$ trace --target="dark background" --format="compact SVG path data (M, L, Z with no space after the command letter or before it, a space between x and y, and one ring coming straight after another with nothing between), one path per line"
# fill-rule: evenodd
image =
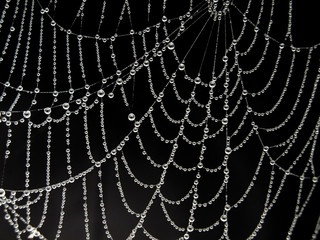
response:
M276 41L271 41L266 60L256 73L243 76L243 82L249 91L258 91L266 84L273 68L280 42L286 44L273 85L264 96L255 98L248 97L249 104L255 109L263 111L273 106L284 86L291 58L290 42L285 37L287 26L288 2L276 1L272 28L270 34ZM43 54L40 89L44 91L52 91L52 29L50 15L62 29L71 29L73 33L89 36L96 36L103 1L87 1L82 24L79 18L73 21L81 2L77 0L67 1L58 1L55 12L51 4L49 15L45 15ZM124 106L119 88L115 88L113 99L103 98L108 148L113 150L134 126L127 119L129 112L133 112L139 120L154 101L149 91L147 70L143 69L125 87L129 102L129 107ZM209 19L209 24L193 46L193 41L209 17L208 12L175 41L178 56L183 56L193 47L185 61L188 76L194 77L197 73L203 56L202 80L208 84L210 80L215 50L217 25L214 26L206 54L204 54L213 21ZM262 213L271 167L266 157L263 163L258 179L249 196L239 207L229 212L229 234L231 239L246 239L256 226ZM0 131L0 170L3 189L24 189L26 123L12 126L13 134L10 159L5 162L3 158L5 149L7 129L1 122ZM102 166L105 202L109 227L114 239L126 239L138 220L124 209L117 187L113 160L108 160ZM299 183L299 177L289 176L277 202L268 215L256 239L285 239L293 217ZM257 166L263 148L255 134L242 149L232 154L229 161L230 177L228 188L229 202L235 203L246 189ZM308 47L320 42L317 30L318 22L316 2L299 1L293 3L293 46L298 47ZM67 187L67 199L61 239L85 239L82 191L82 179ZM296 98L301 85L308 50L302 50L297 55L293 77L283 102L275 113L265 118L253 116L251 120L263 127L274 126L286 117ZM310 69L301 101L294 117L282 131L261 135L267 145L278 144L293 133L302 117L308 103L319 65L319 49L315 49L310 65ZM30 180L31 188L44 187L45 181L47 127L32 131L32 144L31 149L32 163ZM71 115L71 159L74 174L85 170L92 165L88 159L83 130L83 109L76 115ZM65 123L52 123L51 184L67 179L65 152ZM133 134L123 150L131 169L137 178L146 183L157 183L161 170L152 168L141 152ZM88 198L91 239L105 239L99 205L97 168L87 175ZM127 201L136 212L143 211L154 190L141 188L129 177L118 152L119 172ZM133 27L137 32L162 20L162 1L151 1L151 13L148 20L147 8L148 0L138 2L130 1ZM158 239L176 239L183 236L166 222L157 197L145 221L144 227ZM170 199L178 199L185 195L192 185L195 174L181 171L171 166L161 192ZM311 199L296 227L292 239L310 239L319 216L319 186L317 186ZM82 43L87 82L91 85L89 103L94 101L96 92L101 86L101 75L97 70L94 39L83 38ZM286 169L298 155L311 133L319 116L319 91L317 91L309 116L293 149L278 165ZM172 145L166 145L155 136L147 119L139 131L149 154L157 163L162 164L167 161ZM49 239L54 239L59 219L62 188L51 191L46 223L40 231ZM106 154L101 143L99 107L88 111L88 121L91 150L95 159L102 159ZM265 1L265 10L256 45L251 54L240 59L243 70L252 68L261 55L265 41L266 24L272 1ZM68 90L65 50L65 33L57 29L57 89ZM27 74L23 82L24 89L34 90L38 48L39 22L34 24ZM124 0L107 2L106 18L100 29L100 37L111 37L115 32ZM223 179L223 172L211 174L202 173L199 188L200 201L207 201L214 196ZM221 164L225 146L225 134L221 134L216 138L207 142L205 165L213 168ZM84 96L85 92L79 65L79 53L76 36L70 35L73 88L83 88L76 92L75 99ZM221 198L211 206L197 210L195 227L208 226L221 217L225 197ZM130 37L117 38L114 43L119 69L124 68L134 61L131 50ZM192 167L197 164L200 147L191 147L181 140L175 161L185 167ZM190 199L178 206L166 206L174 222L184 228L187 224L191 203ZM185 106L179 103L169 88L165 93L164 104L172 116L178 119L185 113ZM157 107L153 116L162 135L169 138L176 136L179 127L167 122ZM189 7L186 1L168 1L166 15L170 20L185 13ZM116 69L111 65L109 44L101 45L101 59L105 76L113 75ZM154 88L159 92L167 82L161 72L159 61L155 60L151 65ZM1 92L8 78L15 48L11 46L7 54L9 60L0 64ZM7 240L15 239L15 233L5 220L1 208L0 219L0 239ZM182 96L188 98L194 85L185 80L179 71L175 82ZM190 239L219 239L224 229L222 224L208 233L191 233ZM22 111L28 107L33 95L23 94L15 109L17 113L11 119L19 119ZM234 34L238 36L242 23L242 15L230 5ZM234 131L242 118L247 106L243 102L238 112L229 121L229 129ZM11 86L18 87L24 58L20 55L15 72L11 77ZM6 111L16 95L16 89L6 89L8 96L0 104L0 111ZM33 109L41 109L50 104L54 98L51 94L38 95L38 103ZM43 200L31 207L32 219L36 224L41 218ZM233 147L240 143L251 128L249 119L242 131L232 142ZM224 39L219 37L216 68L221 70ZM204 118L206 112L193 106L190 118L196 122ZM211 110L219 120L224 116L222 101L217 101ZM7 18L0 35L1 50L12 22ZM166 52L164 56L167 60L168 72L173 72L178 66L172 55ZM247 47L245 43L253 37L253 26L248 24L248 30L238 48L243 49ZM247 17L254 22L261 3L255 0ZM131 28L126 14L118 29L118 34L127 33ZM191 139L198 140L202 138L202 131L187 128L186 133ZM297 176L301 174L309 156L305 153L300 165L292 170ZM32 121L40 122L46 119L42 111L33 110ZM198 99L207 102L207 89L199 87L196 93ZM40 4L47 7L48 1L35 2L35 21L39 21ZM58 98L57 107L69 99L69 93L61 93ZM284 173L276 167L275 182L277 187ZM144 54L141 38L137 37L138 57ZM304 183L303 200L311 186L311 182L308 178ZM232 1L243 12L248 1ZM52 118L62 116L61 106L52 110ZM153 31L147 37L148 50L154 45ZM319 168L319 147L314 154L316 173ZM234 107L241 91L240 87L234 98L230 98L230 106ZM179 20L167 25L170 32L179 26ZM226 26L227 43L231 42L230 24ZM12 16L13 7L16 1L11 0L8 16ZM112 91L114 84L103 86L106 93ZM135 239L147 239L139 230ZM16 30L12 42L15 47L18 30ZM22 54L27 44L23 40L21 47ZM5 1L0 0L0 8L4 7ZM74 109L78 106L73 102L70 108ZM209 129L218 129L213 123ZM280 150L269 153L279 155ZM231 78L230 86L234 84L235 79ZM202 3L194 0L194 6ZM16 21L21 20L21 13ZM221 37L224 30L221 26ZM22 239L28 239L25 234Z

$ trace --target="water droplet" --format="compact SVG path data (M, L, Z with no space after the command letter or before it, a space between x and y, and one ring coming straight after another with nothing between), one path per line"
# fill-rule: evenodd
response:
M145 67L149 66L149 61L147 60L145 60L143 64Z
M222 124L225 125L229 124L228 123L228 118L223 118L222 120Z
M11 32L15 31L15 27L12 26L10 29Z
M123 82L122 78L118 78L116 81L117 86L118 85L121 85Z
M231 155L232 149L229 147L227 147L225 150L225 154L229 155L230 153Z
M185 65L182 63L180 63L178 67L179 70L181 71L185 70Z
M167 20L168 20L166 16L163 16L162 19L163 22L167 22Z
M198 84L202 83L201 82L201 81L200 77L196 77L195 79L195 83Z
M105 96L105 91L102 89L100 89L97 93L98 97L102 98L103 97Z
M225 207L225 211L230 211L231 207L229 204L226 204Z
M184 234L184 238L183 236L184 239L189 239L189 237L190 237L188 233Z
M0 198L6 197L5 196L5 190L1 188L0 189Z
M318 182L318 178L317 177L313 177L312 180L313 183L317 183Z
M69 103L64 103L62 106L64 110L68 110L69 108Z
M216 82L213 80L209 82L209 86L210 88L214 88L216 86Z
M44 113L48 115L51 113L51 108L50 107L46 107L44 110Z
M175 48L175 44L172 42L171 41L168 45L168 49L171 50L173 50Z
M31 116L31 112L28 110L23 112L23 116L26 118L30 118Z
M136 70L135 69L131 69L130 74L131 76L132 74L132 76L136 74Z
M114 96L114 93L112 92L111 91L108 95L108 96L111 100Z
M264 146L263 150L264 152L268 152L269 148L268 146Z
M134 121L135 119L135 114L131 113L128 115L128 120L130 121Z
M222 57L223 62L227 62L228 61L228 57L227 56L223 56L223 59Z
M56 22L55 21L51 21L51 26L55 26L56 24Z
M227 220L227 215L223 214L220 218L220 219L222 222L226 222Z
M189 232L193 232L194 231L194 227L191 225L190 224L187 228L188 233Z

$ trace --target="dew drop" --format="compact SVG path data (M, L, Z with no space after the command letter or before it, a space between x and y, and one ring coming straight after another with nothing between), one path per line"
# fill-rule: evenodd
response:
M230 211L231 207L229 204L226 204L225 207L225 211Z
M188 233L189 232L193 232L194 231L194 227L191 225L190 224L187 228Z
M121 85L123 82L122 78L118 78L116 81L117 86L118 85Z
M128 120L130 121L134 121L135 119L135 114L131 113L128 115Z
M63 107L64 110L68 110L69 108L69 103L63 103L62 107Z
M50 107L46 107L44 110L44 113L48 115L51 113L51 108Z
M111 100L114 96L114 93L112 92L111 91L108 95L108 96Z
M180 63L178 67L179 70L181 71L185 70L185 65L182 63Z
M23 114L24 118L30 118L31 117L31 113L28 109L27 111L24 111Z
M220 219L222 222L226 222L227 220L227 215L223 214L220 218Z
M229 124L228 123L228 118L223 118L222 120L222 124L225 125Z
M230 155L232 151L233 150L229 147L228 146L225 150L225 154Z
M171 50L173 50L175 48L175 44L172 42L171 41L168 45L168 49Z
M198 84L202 83L201 82L201 81L200 77L196 77L195 79L195 83Z
M99 89L97 93L98 97L100 97L101 98L105 96L105 91L102 89L100 89L100 91Z
M5 196L5 190L1 188L0 189L0 198L6 197Z

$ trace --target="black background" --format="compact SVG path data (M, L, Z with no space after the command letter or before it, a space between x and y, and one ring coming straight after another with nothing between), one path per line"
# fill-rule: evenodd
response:
M284 85L290 62L290 42L284 40L287 26L288 3L276 1L272 28L270 34L277 42L271 41L267 59L257 73L242 77L248 90L256 91L268 81L278 50L279 43L285 41L286 45L274 85L265 97L248 99L253 108L263 111L273 105ZM110 150L114 148L133 127L127 118L129 112L134 112L137 119L141 118L153 101L147 86L147 70L137 74L135 81L126 85L130 106L125 108L118 87L115 91L115 99L105 99L105 125ZM251 193L240 207L231 211L229 216L230 239L246 239L256 225L262 212L271 166L264 160L259 178ZM102 167L106 209L108 222L113 239L125 239L137 222L136 218L128 214L122 203L117 189L113 161L109 160ZM277 202L266 219L256 239L285 239L294 211L300 178L289 176ZM10 158L5 164L3 159L6 140L6 127L1 123L0 133L1 151L0 170L4 189L24 189L26 123L11 127L14 132ZM262 147L257 137L253 136L243 149L230 156L230 180L228 190L230 202L236 201L244 192L257 166ZM77 0L58 2L55 12L50 7L50 15L63 29L72 29L73 33L91 36L96 36L103 1L87 1L82 29L79 19L72 23L81 2ZM293 45L297 47L308 47L320 42L316 2L298 1L293 3ZM82 192L82 180L68 186L67 195L66 214L60 239L85 239ZM259 126L273 126L286 116L287 110L291 108L299 90L303 75L307 50L303 50L298 55L293 78L284 102L271 117L254 119ZM303 114L308 102L319 64L319 49L314 52L304 93L294 118L282 132L262 136L268 145L279 142L292 134ZM65 125L52 123L51 183L56 183L67 179L65 152ZM43 187L45 183L46 127L34 130L32 134L32 149L31 188ZM91 165L86 154L83 130L83 110L77 115L71 115L71 138L72 166L75 173L83 171ZM132 136L124 151L131 169L140 180L147 183L157 183L161 170L154 170L142 155L135 140ZM100 213L97 185L96 168L87 178L91 239L105 239ZM151 1L151 13L149 22L146 9L148 1L130 1L134 30L139 31L162 20L162 2ZM157 198L143 226L158 239L176 239L182 236L166 222ZM135 211L141 212L154 192L137 186L127 174L118 154L119 170L127 200ZM170 199L179 199L191 187L195 174L183 172L170 167L162 193ZM317 186L313 196L294 232L292 239L310 239L319 215L319 186ZM41 87L43 91L52 91L52 27L46 14L44 29L45 33ZM82 43L87 82L95 85L89 90L93 93L100 88L101 76L96 67L94 40L83 38ZM319 116L319 91L317 91L310 114L294 148L280 165L286 168L298 154L309 136ZM142 125L140 132L150 154L159 165L167 161L170 148L154 136L149 123ZM57 229L61 198L61 189L52 191L45 225L41 231L49 239L53 239ZM106 156L101 144L99 108L95 106L88 115L90 142L95 160ZM189 76L196 76L210 31L208 26L185 59ZM123 0L107 2L106 18L100 30L100 37L109 37L115 33ZM58 89L63 90L69 89L66 81L65 34L57 30L57 67ZM184 56L210 14L207 14L183 34L175 42L177 52ZM200 200L207 201L221 184L223 173L203 174L199 188ZM35 26L30 50L28 74L24 81L24 89L34 89L38 46L38 30ZM224 154L225 136L221 135L207 144L207 166L214 167L221 163ZM223 196L216 204L198 211L195 226L207 226L220 217L224 202ZM185 167L192 167L198 162L199 147L191 147L181 141L175 161ZM125 37L114 42L119 68L123 68L134 61L130 49L130 40ZM265 41L264 36L267 16L262 21L257 44L252 54L242 59L241 64L244 70L251 67L261 55ZM71 35L70 40L74 87L83 87L78 59L77 37ZM176 207L168 206L169 214L179 226L186 227L191 201ZM172 115L180 119L186 107L180 105L168 89L164 103ZM155 118L158 122L159 131L169 138L176 136L178 128L166 122L158 110L154 110ZM186 1L168 1L166 15L170 19L186 12L188 8ZM205 57L202 73L204 83L210 81L215 37L212 41ZM159 61L154 61L151 65L155 89L162 89L167 81L161 74ZM5 222L3 210L0 214L0 239L8 240L15 239L14 229ZM222 224L212 231L205 233L191 233L190 239L219 239L223 229ZM101 49L104 73L107 77L115 72L109 57L110 51L107 47ZM176 82L181 94L187 98L193 85L185 81L179 72ZM242 17L231 5L230 10L235 36L242 25ZM1 84L8 80L11 61L0 64ZM11 79L12 85L17 87L21 78L22 56ZM6 110L16 95L15 89L7 89L8 97L1 104L1 111ZM235 129L246 108L242 103L239 115L229 120L229 129ZM39 97L37 107L42 108L50 104L53 98L45 94ZM15 110L24 110L30 101L30 95L25 94ZM0 43L2 47L11 22L7 20L0 35ZM255 19L260 5L259 1L253 3L248 18ZM39 219L41 212L41 202L31 209L36 223ZM37 123L45 118L42 111L35 111L31 119ZM118 29L119 33L129 32L130 27L126 18ZM192 117L196 121L204 118L204 112L195 108ZM217 118L223 118L220 102L212 109ZM190 138L201 139L202 133L187 128ZM177 64L168 53L168 69L177 69ZM314 156L316 172L319 168L319 147ZM235 142L240 142L250 128L250 120L244 131ZM70 95L61 93L57 105L66 101ZM40 5L35 1L35 19L39 20ZM277 169L275 181L277 185L284 173ZM247 3L232 1L243 12ZM311 186L310 178L303 183L307 193ZM221 57L222 53L218 52L217 69L222 67ZM57 108L51 115L59 118L63 113ZM138 57L143 54L141 42L138 42ZM7 54L12 59L15 50L12 46ZM298 165L294 172L299 175L304 170ZM76 92L75 97L83 97L85 90ZM148 239L138 231L136 239ZM270 1L265 1L266 13L270 9ZM196 93L200 100L206 88ZM252 36L252 31L244 36L250 40ZM104 88L106 92L111 91L112 86ZM232 34L227 31L229 44ZM48 1L39 1L44 7ZM172 30L179 26L172 23ZM308 160L307 154L301 163ZM6 2L1 0L1 8ZM18 113L11 118L19 118ZM21 49L26 46L23 41ZM195 5L202 1L194 1Z

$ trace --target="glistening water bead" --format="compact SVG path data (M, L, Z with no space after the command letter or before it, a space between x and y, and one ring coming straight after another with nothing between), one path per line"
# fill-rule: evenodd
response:
M225 207L225 211L230 211L231 210L231 206L228 204L226 204Z
M188 233L189 232L193 232L194 231L194 227L191 225L190 224L187 228Z
M30 118L31 117L31 113L28 109L27 111L24 111L23 114L24 118Z
M1 188L0 189L0 198L6 197L5 196L5 190Z
M134 121L135 119L135 114L133 113L129 113L128 118L129 121Z
M118 78L116 81L117 86L118 85L122 85L123 81L122 78Z
M51 108L50 107L46 107L44 110L44 113L48 115L51 114Z
M179 70L181 71L185 70L185 64L181 63L180 63L178 67Z
M222 124L225 125L229 124L228 123L228 118L223 118L222 120Z
M213 80L209 82L209 86L210 88L214 88L216 86L216 82Z
M199 76L195 78L195 82L196 84L200 84L201 82L201 80Z
M225 150L225 154L230 155L232 151L233 150L229 147L228 146Z
M227 62L228 61L228 57L227 56L223 56L223 59L222 57L223 62Z
M173 50L175 48L175 44L172 42L171 41L168 45L168 49L171 50Z
M227 220L227 215L223 214L220 218L220 219L222 222L226 222Z
M108 93L108 96L111 100L114 96L114 93L113 92L109 92L111 93Z
M99 89L97 93L98 97L100 97L101 98L105 96L105 91L102 89L100 89L100 91Z
M62 106L64 110L68 110L69 108L69 103L64 103Z

